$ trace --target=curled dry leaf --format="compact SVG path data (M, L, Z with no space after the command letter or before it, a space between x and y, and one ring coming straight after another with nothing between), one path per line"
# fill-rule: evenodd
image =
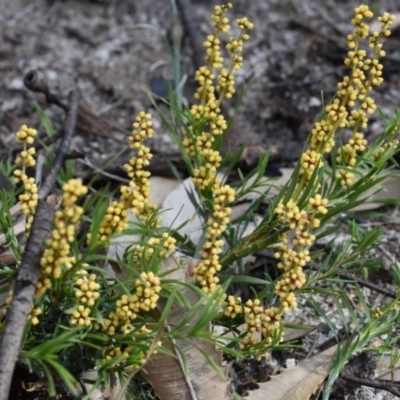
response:
M271 376L271 380L267 382L259 384L259 389L249 392L249 395L244 399L249 400L302 400L308 400L320 387L322 383L329 374L331 361L337 348L335 346L320 353L301 362L296 366L284 372L279 375Z
M227 400L232 398L229 392L229 380L221 378L205 358L202 352L212 359L217 366L221 367L221 353L216 350L214 342L191 339L193 345L183 340L176 340L174 344L170 343L163 343L164 347L172 353L174 357L161 353L156 354L144 368L148 382L152 385L157 396L162 400ZM173 271L167 278L193 284L193 278L189 277L188 270L188 264L194 261L190 257L171 255L162 263L161 272ZM180 323L190 309L176 304L171 309L167 322L168 325ZM199 295L186 287L182 287L181 293L192 306L200 300ZM188 375L186 378L183 367L183 356L187 363ZM177 352L176 348L180 348L181 352ZM195 315L193 321L197 320Z
M376 367L375 372L375 378L377 379L395 382L400 382L400 358L399 360L400 353L400 349L396 348L398 349L393 349L391 354L386 353L379 356Z

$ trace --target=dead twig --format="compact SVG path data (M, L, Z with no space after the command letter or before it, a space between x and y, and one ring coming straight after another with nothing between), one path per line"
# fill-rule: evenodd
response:
M77 128L87 133L103 137L111 138L119 142L125 142L125 139L120 139L111 133L110 132L111 129L126 135L130 135L130 131L113 122L100 117L90 110L90 108L83 104L80 104L78 108L77 117ZM48 103L53 104L64 110L66 112L68 112L69 108L68 104L63 101L58 95L50 91L48 84L42 74L35 70L30 70L24 77L24 85L31 91L44 94Z
M22 259L21 265L17 272L14 287L14 294L7 312L0 350L0 400L8 400L10 387L11 382L16 362L18 357L25 326L28 316L31 310L31 306L40 272L40 262L44 249L44 242L50 235L52 227L54 215L54 208L43 200L39 200L33 223L31 232Z
M376 292L384 295L391 298L397 298L396 291L387 288L383 288L382 286L361 278L356 277L350 274L342 273L338 275L342 279L344 279L356 282L359 286L365 287L370 289Z
M100 175L113 180L119 182L126 184L129 183L129 180L118 175L110 173L96 166L86 157L85 158L77 159L77 163L78 162L88 167L96 172Z
M68 108L68 113L66 121L64 127L64 133L55 158L53 166L50 172L45 181L41 187L39 191L39 198L44 199L49 195L52 189L55 184L57 177L62 165L65 155L69 148L72 137L75 130L76 125L78 108L79 104L79 96L76 90L70 93L70 98Z
M30 312L36 286L40 273L40 260L44 251L45 240L49 237L52 227L54 216L54 207L44 201L54 186L60 169L76 126L77 114L79 102L79 94L72 90L67 107L67 117L63 131L63 136L56 155L53 167L39 191L39 199L31 231L22 259L21 265L17 272L14 284L14 292L9 309L7 311L0 352L0 400L8 400L11 381L18 356L25 325ZM42 87L46 90L46 85L41 82Z
M388 288L385 288L378 284L376 284L368 280L362 278L358 278L357 276L347 273L339 273L338 276L339 278L344 279L350 281L349 283L355 283L362 287L365 287L370 289L376 292L384 295L391 298L396 298L397 296L396 291L393 290ZM319 270L318 269L317 267L312 267L311 269L315 271Z
M349 376L341 375L341 379L350 382L363 386L370 387L376 389L384 390L400 398L400 388L398 384L395 384L389 381L373 380L371 379L361 378L353 376Z

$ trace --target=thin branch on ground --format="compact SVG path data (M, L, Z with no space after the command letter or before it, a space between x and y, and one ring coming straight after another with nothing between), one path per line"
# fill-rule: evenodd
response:
M391 298L395 298L398 296L397 295L396 291L389 288L386 288L382 287L382 285L374 283L368 280L361 278L358 277L349 273L339 273L338 276L339 278L347 280L355 283L362 287L365 287L371 289L371 290L384 295ZM316 266L315 268L311 268L312 270L317 271L319 270Z
M384 390L400 398L400 388L398 384L395 384L389 381L374 380L352 376L348 376L340 375L341 379L350 382L360 385L370 387L375 389Z
M65 155L69 148L72 137L75 131L76 123L77 119L77 115L79 104L79 96L77 91L72 91L70 95L67 118L65 122L64 129L64 133L60 144L57 151L53 166L50 172L45 181L41 187L39 191L39 197L44 200L50 193L55 184L58 175L64 160Z
M8 400L11 381L19 352L26 322L30 312L36 286L40 273L40 260L43 254L45 241L50 235L52 227L54 215L54 207L39 199L31 231L22 259L21 265L17 271L14 288L14 294L7 312L0 350L0 400Z
M103 137L111 138L116 141L126 143L126 138L120 139L109 130L113 130L130 136L131 132L110 120L102 118L97 115L84 104L80 104L78 108L77 117L77 127L82 130L91 134ZM30 70L24 77L24 85L31 91L44 94L48 103L55 105L67 112L69 111L69 105L62 100L58 95L50 91L48 84L42 74L35 70Z
M39 199L32 227L22 259L21 265L17 272L15 281L13 298L7 311L2 341L0 349L0 400L8 400L10 386L22 339L25 325L30 311L40 273L40 262L44 249L45 240L49 237L52 227L54 216L54 207L44 201L50 193L54 186L76 126L77 114L79 103L79 94L75 91L71 91L67 112L67 118L63 130L63 137L57 150L55 160L51 171L39 191ZM44 91L48 91L46 84L41 81L39 85Z
M339 276L342 279L350 280L356 282L359 286L368 288L376 292L384 295L391 298L396 298L397 296L396 291L392 290L388 288L385 288L378 284L376 284L368 280L361 278L359 278L350 274L344 273L339 274Z

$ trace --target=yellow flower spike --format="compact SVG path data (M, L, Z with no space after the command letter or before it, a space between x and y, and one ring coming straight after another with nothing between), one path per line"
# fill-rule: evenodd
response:
M41 273L38 284L37 283L35 297L41 297L47 289L51 287L51 279L59 279L63 273L63 269L69 269L76 261L74 257L69 257L70 247L75 238L76 226L83 212L82 208L76 205L78 198L87 193L87 189L79 180L73 179L63 185L62 204L64 210L59 210L55 213L54 226L50 237L46 242L46 248L40 261Z
M314 235L307 231L297 230L296 231L296 238L292 240L293 245L296 246L303 247L307 247L311 246L314 242L316 238L315 235Z
M213 26L216 30L217 32L221 32L226 33L230 30L229 22L228 18L224 17L224 15L231 7L232 9L232 3L225 3L227 4L219 5L215 6L214 13L210 18L214 21Z
M293 310L297 307L297 302L294 293L286 293L281 299L281 306L283 311L287 313Z
M310 198L308 202L308 207L312 210L314 210L322 214L326 214L328 211L326 207L328 203L328 199L324 198L319 194L315 194L314 198Z
M212 204L205 234L206 240L200 253L202 261L194 270L194 276L205 292L210 293L218 286L219 279L215 274L222 269L218 260L222 250L223 242L220 238L230 220L231 209L229 206L234 200L235 191L227 185L222 187L221 179L217 177L217 171L221 164L222 158L218 151L213 148L215 137L224 133L229 125L221 113L220 105L224 98L230 98L235 91L233 71L240 69L244 58L239 54L243 49L243 45L249 38L247 31L254 27L245 17L236 21L240 30L239 36L235 38L230 37L226 47L230 55L229 66L224 69L221 48L221 34L229 31L229 20L224 15L233 5L229 3L221 6L216 6L212 19L215 32L207 36L203 44L206 51L206 64L196 71L195 77L198 87L195 97L200 100L200 104L193 105L190 110L193 117L196 121L204 122L205 131L196 134L189 128L183 135L183 145L188 155L192 157L195 161L192 177L193 183L198 191L208 190L212 191ZM214 81L218 82L216 87Z
M120 186L121 201L113 201L107 210L101 225L99 232L99 242L107 241L113 233L119 233L126 229L128 225L128 209L140 219L145 220L156 210L157 206L150 201L150 181L149 183L150 172L143 170L149 165L152 155L148 147L144 145L144 139L153 137L153 125L150 114L141 111L137 116L133 125L133 129L132 134L129 138L130 147L136 151L136 156L131 158L128 163L124 165L125 170L130 178L129 184ZM159 217L153 222L157 225L161 222Z
M241 299L240 297L228 296L226 300L223 303L225 307L225 311L224 313L227 317L234 318L237 316L242 314L244 310L243 311L243 307L241 304Z
M36 162L34 158L35 152L35 147L28 147L34 143L34 139L37 134L36 130L23 125L17 133L16 137L18 141L23 142L23 149L17 157L14 163L22 168L20 169L16 169L13 174L15 183L22 183L25 191L19 196L19 200L23 214L27 216L26 223L26 232L29 233L35 212L38 200L38 189L36 184L34 178L29 178L26 174L26 168L35 166Z
M37 130L32 128L30 128L26 125L22 125L20 129L17 133L16 136L19 141L24 142L28 144L32 144L34 143L34 139L37 134Z
M71 325L89 326L91 324L91 320L89 316L91 312L90 308L86 307L83 305L79 305L76 309L76 310L72 312L70 320Z
M262 323L264 327L267 332L273 329L279 329L280 325L281 316L281 312L279 308L277 307L271 307L263 311L264 312L262 318Z

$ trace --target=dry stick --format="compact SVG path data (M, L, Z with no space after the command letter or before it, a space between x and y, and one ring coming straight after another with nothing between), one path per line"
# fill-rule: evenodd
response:
M382 381L373 380L369 379L361 378L353 376L346 376L342 374L340 377L342 379L349 382L356 383L356 384L369 387L386 391L398 397L400 397L400 390L399 386L389 381L388 382Z
M397 297L397 293L393 290L388 288L384 288L380 285L372 282L368 280L356 277L351 274L345 273L339 273L338 275L341 279L345 279L351 281L352 281L363 287L369 288L370 289L378 293L382 294L391 298L395 298ZM318 267L311 267L310 269L314 271L318 271Z
M64 127L64 133L56 155L52 169L46 179L44 183L41 187L39 191L39 198L43 199L47 197L50 193L52 189L55 184L58 174L63 162L65 154L68 150L73 134L75 130L77 119L77 115L79 104L79 96L77 91L72 91L70 94L68 115Z
M342 273L338 275L340 278L349 280L354 281L359 285L370 289L376 292L387 296L392 298L396 298L397 296L396 291L387 288L383 288L383 287L368 280L367 280L353 276L350 274Z
M125 139L121 140L110 133L109 130L113 129L126 135L131 135L130 131L111 121L101 118L84 105L80 104L78 108L77 119L77 124L78 128L90 133L98 136L112 138L116 141L120 141L125 143ZM45 79L42 74L35 70L30 70L24 77L24 83L27 88L32 91L44 94L48 103L53 104L68 112L69 106L64 102L55 93L51 92Z
M62 101L59 97L50 91L47 82L43 76L38 71L34 70L30 70L30 71L26 73L23 80L26 87L30 90L34 92L43 93L46 97L47 102L58 106L66 112L70 111L69 110L68 105Z
M65 124L63 137L57 152L53 168L39 191L39 199L31 231L22 259L21 265L17 272L14 288L14 294L10 306L7 311L0 352L0 400L8 400L10 386L15 366L18 356L25 325L30 312L36 286L40 273L40 260L44 251L45 240L49 237L52 227L54 216L54 207L44 201L52 189L55 183L70 141L75 130L79 98L77 91L72 91L70 95L67 118Z
M14 294L6 315L5 324L0 350L0 400L7 400L9 397L10 386L15 366L18 356L26 322L29 314L31 310L31 306L40 272L40 262L44 249L44 242L49 237L52 227L54 215L54 208L41 199L39 199L31 231L22 259L21 265L17 272L14 288Z

